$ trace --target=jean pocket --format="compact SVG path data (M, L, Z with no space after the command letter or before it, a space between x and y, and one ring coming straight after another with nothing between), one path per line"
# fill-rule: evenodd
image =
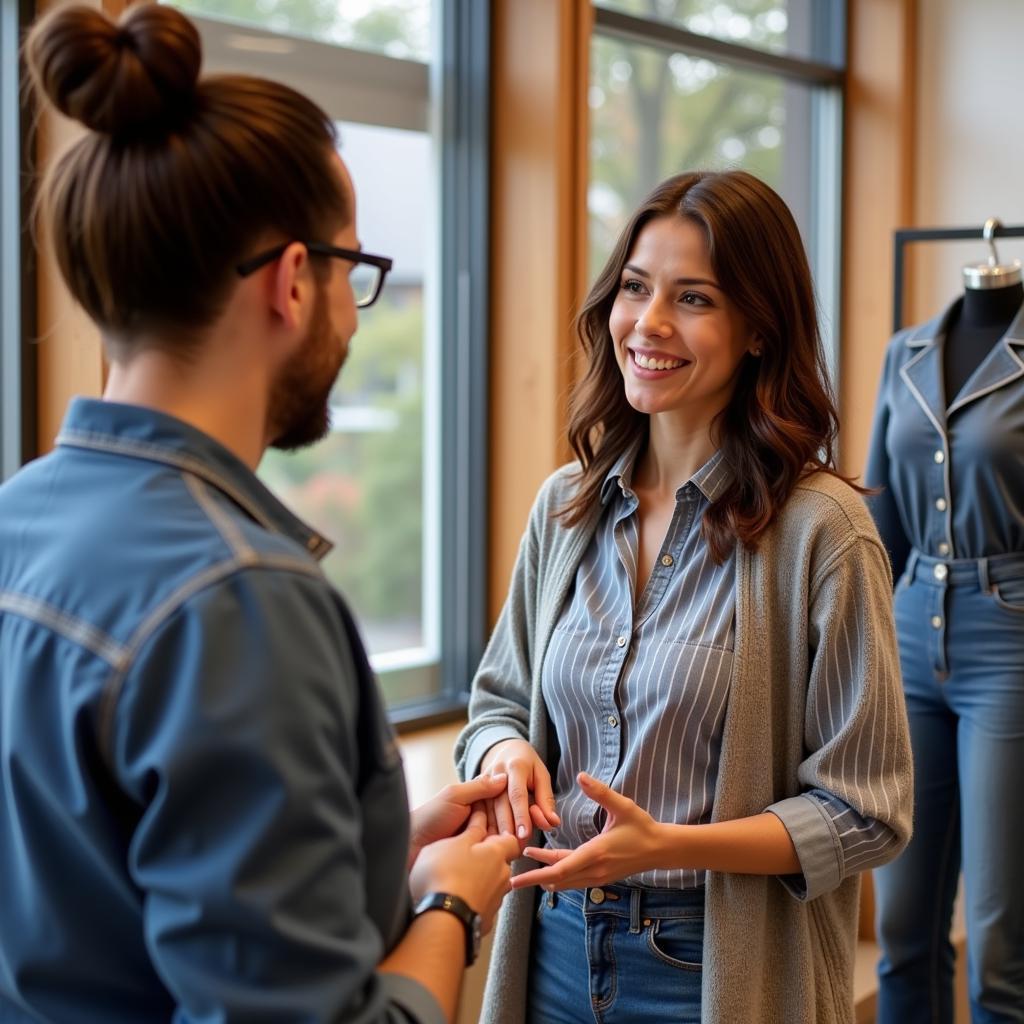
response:
M992 584L990 591L993 600L999 607L1016 614L1024 615L1024 578L1016 578Z
M651 953L662 962L686 971L697 972L702 970L704 914L696 914L692 917L655 919L647 930L647 942Z

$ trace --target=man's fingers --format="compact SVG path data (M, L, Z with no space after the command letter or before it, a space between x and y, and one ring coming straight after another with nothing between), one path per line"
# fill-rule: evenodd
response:
M464 831L475 837L479 841L486 837L487 833L487 815L485 810L481 804L474 804Z
M520 856L519 842L514 836L497 834L499 835L488 835L481 841L488 846L495 846L508 864Z
M459 801L468 804L481 800L493 798L503 791L507 785L507 775L503 772L490 775L482 775L463 783L458 787L460 791Z

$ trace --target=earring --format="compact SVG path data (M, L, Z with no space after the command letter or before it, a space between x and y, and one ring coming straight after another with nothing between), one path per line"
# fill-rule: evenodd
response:
M751 351L751 354L755 357L761 357L763 351L759 348L756 348Z

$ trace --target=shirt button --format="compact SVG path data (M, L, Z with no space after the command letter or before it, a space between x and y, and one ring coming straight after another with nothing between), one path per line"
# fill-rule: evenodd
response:
M590 891L590 901L599 905L605 901L605 894L602 888L592 888Z
M617 646L621 648L625 646L627 642L626 636L619 636L616 641Z
M674 561L672 555L668 554L664 554L661 558L661 565L668 567L672 565Z
M931 618L931 624L934 629L940 629L942 625L942 618L937 615Z
M940 542L938 545L938 550L939 554L944 556L949 554L950 548L949 544L945 542Z
M944 462L945 456L943 450L936 450L933 456L935 463L940 464Z
M933 574L936 580L942 581L946 579L948 574L948 567L944 564L940 563L934 567Z
M609 715L607 720L609 725L614 728L618 725L618 719L613 715Z
M946 499L939 497L935 502L935 507L938 511L943 512L947 509L947 503Z

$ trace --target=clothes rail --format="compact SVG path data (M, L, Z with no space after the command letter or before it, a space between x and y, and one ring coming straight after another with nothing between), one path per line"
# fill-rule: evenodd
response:
M983 226L972 228L930 228L924 229L902 228L894 232L893 266L894 270L893 316L893 332L898 331L903 325L903 290L905 271L905 249L908 243L983 239ZM1024 237L1024 226L1000 226L993 231L993 239L1003 238Z

